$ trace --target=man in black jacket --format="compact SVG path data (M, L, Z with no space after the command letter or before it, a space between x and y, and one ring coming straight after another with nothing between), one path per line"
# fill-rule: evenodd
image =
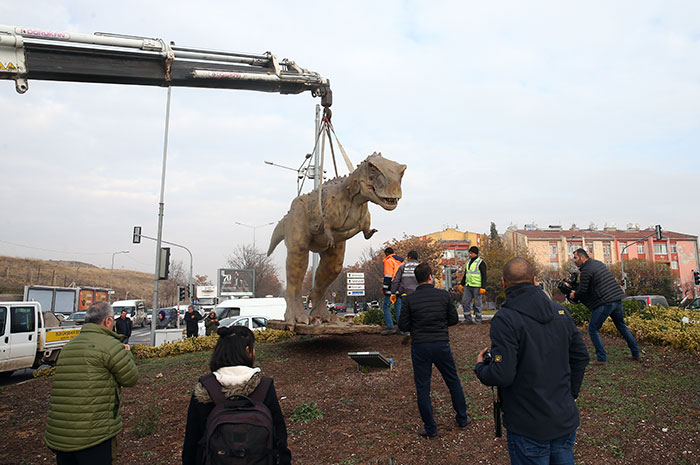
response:
M194 311L194 307L190 305L185 313L184 318L186 325L186 330L187 338L194 337L198 336L198 323L202 318L200 313Z
M596 364L606 363L606 352L598 332L609 315L618 331L627 343L631 351L632 359L638 361L640 357L640 351L636 340L624 323L624 312L622 303L625 293L605 264L597 260L591 259L583 248L574 251L573 261L580 270L579 286L567 296L573 301L575 299L585 304L591 311L588 327L588 333L596 351Z
M506 291L506 300L492 320L490 331L492 361L485 365L482 358L489 348L480 351L474 371L481 382L488 386L499 386L504 424L507 430L508 448L512 464L574 464L573 447L579 422L579 415L575 400L578 395L589 359L588 351L571 316L564 307L550 300L539 286L535 285L534 269L528 261L520 257L510 260L504 267L502 280Z
M115 333L123 335L126 337L121 341L125 344L128 344L130 337L132 333L132 319L128 318L126 310L122 310L119 318L115 318Z
M433 438L437 436L437 426L434 420L430 396L430 384L433 364L438 368L450 392L453 407L456 413L457 427L464 428L473 422L466 412L466 401L450 347L448 326L456 325L459 321L456 309L448 292L434 288L432 273L429 264L423 263L415 268L414 273L418 283L416 290L404 298L405 305L400 315L398 324L401 331L411 333L411 355L415 382L418 408L425 427L418 432L421 437Z

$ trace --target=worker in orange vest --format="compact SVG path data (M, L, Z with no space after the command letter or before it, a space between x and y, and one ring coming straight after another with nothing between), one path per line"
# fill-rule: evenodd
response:
M401 299L397 299L391 292L391 283L399 267L404 261L404 259L396 255L392 247L387 247L384 252L386 257L383 260L384 268L384 272L382 290L384 297L382 308L386 325L386 329L381 332L382 335L397 334L403 334L398 327L394 328L391 312L391 305L394 301L394 311L396 316L397 322L400 315L401 305Z

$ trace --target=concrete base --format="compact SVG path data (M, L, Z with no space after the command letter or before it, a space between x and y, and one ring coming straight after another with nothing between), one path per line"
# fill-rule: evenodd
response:
M341 322L337 323L326 323L313 325L289 323L279 320L269 320L266 328L292 331L298 334L309 335L340 335L364 333L370 334L379 333L384 329L382 326L372 325L358 325Z
M173 328L171 329L161 329L155 331L155 345L156 347L166 343L176 342L182 340L184 337L183 333L185 328Z

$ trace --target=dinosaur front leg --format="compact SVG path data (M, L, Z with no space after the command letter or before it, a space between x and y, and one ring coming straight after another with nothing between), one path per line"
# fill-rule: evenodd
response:
M371 229L371 218L368 210L362 218L360 226L363 233L364 239L370 239L377 231L377 229Z
M329 313L324 302L324 297L328 288L341 272L344 258L345 246L345 241L335 243L335 246L320 253L320 261L315 275L314 286L310 296L313 303L313 308L311 314L312 319L319 318L324 322L329 321L334 322L338 320L337 316Z
M308 264L308 250L304 249L300 250L296 250L288 245L288 250L286 262L286 269L287 285L285 293L285 298L287 306L285 314L285 321L288 323L299 323L308 324L309 318L303 305L302 298L302 285Z

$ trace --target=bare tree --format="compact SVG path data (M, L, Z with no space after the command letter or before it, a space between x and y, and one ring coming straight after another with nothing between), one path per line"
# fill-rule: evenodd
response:
M245 269L253 269L255 274L254 293L254 297L263 297L267 295L282 295L282 285L277 267L273 264L271 259L251 245L244 245L238 246L227 260L228 265L232 268Z

